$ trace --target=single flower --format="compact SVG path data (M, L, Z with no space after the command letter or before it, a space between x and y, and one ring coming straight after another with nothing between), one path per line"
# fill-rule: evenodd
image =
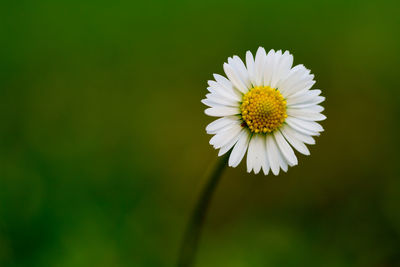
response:
M266 176L271 168L273 174L278 175L281 168L285 173L289 166L298 165L298 160L292 148L303 154L310 155L309 151L305 144L316 144L313 136L317 136L324 130L318 122L327 118L321 112L325 109L319 104L325 100L319 89L311 89L315 82L313 74L301 64L293 67L293 56L288 52L270 50L267 54L264 48L260 47L257 51L255 58L249 50L246 54L246 66L238 56L228 57L228 63L224 63L223 67L227 78L214 73L215 80L209 82L208 93L202 103L210 107L205 110L206 115L220 118L209 124L206 128L207 134L214 134L209 143L219 150L219 157L232 149L228 163L232 167L236 167L240 163L247 151L247 171L257 173L262 169Z

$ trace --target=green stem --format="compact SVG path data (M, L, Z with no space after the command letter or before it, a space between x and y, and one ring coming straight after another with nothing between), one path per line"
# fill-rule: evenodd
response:
M186 230L182 244L178 261L178 267L188 267L193 266L196 251L198 244L199 239L204 222L207 210L213 194L228 161L229 155L228 153L220 158L219 161L211 175L211 176L202 192L194 210L191 217Z

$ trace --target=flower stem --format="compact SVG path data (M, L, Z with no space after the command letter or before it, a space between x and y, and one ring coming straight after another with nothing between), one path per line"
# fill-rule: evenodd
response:
M205 187L202 192L193 212L189 222L188 223L185 234L183 240L178 261L178 267L188 267L193 266L196 251L198 244L199 239L204 222L207 210L213 194L228 161L229 155L228 153L220 158L218 163L212 173Z

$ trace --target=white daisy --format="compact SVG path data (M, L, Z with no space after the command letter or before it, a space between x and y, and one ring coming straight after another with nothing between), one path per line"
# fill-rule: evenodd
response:
M262 169L266 176L271 168L273 174L278 175L281 168L285 173L289 166L297 165L298 161L293 149L308 156L310 153L305 144L316 144L313 136L317 136L324 130L318 122L327 118L321 113L324 109L320 104L325 98L320 96L321 90L310 88L315 84L314 77L303 65L292 66L294 57L288 52L270 50L267 54L264 48L260 47L257 52L255 58L249 50L246 54L246 66L238 56L228 57L228 63L224 63L224 70L227 78L214 73L215 81L209 81L208 93L202 103L210 107L205 110L206 115L220 118L209 124L206 128L207 134L214 134L209 143L219 150L219 157L232 149L228 163L230 167L235 167L240 163L247 151L247 171L257 173Z

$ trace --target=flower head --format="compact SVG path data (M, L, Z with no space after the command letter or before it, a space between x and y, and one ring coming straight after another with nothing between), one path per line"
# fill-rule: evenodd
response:
M240 163L247 151L247 171L257 173L262 169L266 176L271 168L273 174L278 175L280 170L287 171L288 167L297 165L298 161L293 149L308 156L310 153L305 144L316 144L313 136L317 136L324 130L318 122L327 118L321 113L324 109L320 104L325 98L320 96L321 90L310 88L315 84L314 77L303 65L292 66L294 57L288 52L270 50L267 54L264 48L259 47L255 59L249 50L246 54L246 66L239 57L228 58L228 63L224 63L224 70L227 78L214 73L215 81L209 81L208 93L202 102L209 107L204 111L207 115L220 118L209 124L206 128L207 133L214 135L209 143L219 150L219 157L232 149L228 163L230 167L235 167Z

